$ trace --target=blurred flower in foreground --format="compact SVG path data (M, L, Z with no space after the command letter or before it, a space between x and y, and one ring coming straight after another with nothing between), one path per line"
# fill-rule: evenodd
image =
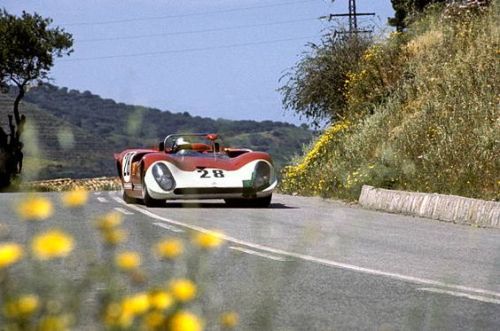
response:
M5 316L9 318L27 317L34 313L38 309L39 305L39 300L37 296L29 294L31 295L23 295L16 299L10 300L4 305L3 310Z
M174 315L170 321L170 331L203 331L203 323L201 319L197 316L187 311L180 311Z
M236 327L239 321L239 317L237 313L235 312L225 312L227 313L223 313L220 318L220 323L223 328L231 329L232 328Z
M18 204L17 208L17 212L20 218L26 220L32 221L43 220L49 218L53 213L53 207L51 202L49 199L41 197L31 196Z
M197 293L197 289L196 285L191 281L187 279L173 279L169 284L169 288L171 292L175 299L181 302L186 302L190 301L195 298Z
M179 239L166 239L164 240L159 242L155 245L154 250L157 255L161 258L168 259L173 259L177 257L181 254L183 253L183 245L181 240Z
M152 308L159 310L164 310L169 308L173 305L174 301L174 300L171 294L165 291L159 290L153 290L148 294L149 302Z
M40 322L37 330L44 331L63 331L70 330L70 327L73 321L73 317L68 314L60 314L56 315L48 315L42 318Z
M147 312L149 308L149 299L147 293L138 293L133 295L125 297L122 302L122 308L123 314L128 315L135 316L143 314Z
M140 255L136 252L132 251L126 251L119 253L115 258L115 264L121 269L127 271L135 270L139 267L141 263L141 259Z
M10 242L0 243L0 269L7 267L17 262L22 258L23 254L23 249L21 245L14 243Z
M114 228L104 231L102 231L101 234L105 242L110 245L116 245L126 240L127 236L128 235L126 231L120 228Z
M72 191L65 192L62 196L61 198L64 205L71 208L80 207L86 204L88 199L88 193L85 189L79 188L77 188Z
M147 330L154 330L160 327L165 321L165 316L160 312L156 311L152 311L145 315L144 320L144 326L143 328Z
M103 230L107 230L111 229L120 225L122 221L122 217L120 213L116 212L110 212L104 215L103 215L97 219L97 223L96 225L98 229Z
M219 246L223 243L224 239L222 234L217 232L199 232L194 235L193 240L194 243L201 248L206 249L211 249L215 248Z
M74 241L71 236L59 230L51 230L37 235L33 238L31 246L34 254L38 259L42 260L46 260L68 256L73 249L74 245Z

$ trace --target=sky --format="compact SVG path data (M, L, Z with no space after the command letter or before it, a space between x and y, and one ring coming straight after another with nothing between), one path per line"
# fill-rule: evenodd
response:
M0 0L0 8L4 7L9 13L35 12L54 20L53 25L62 27L74 36L74 52L68 57L58 59L51 71L54 84L82 91L88 90L103 97L126 103L215 118L287 121L297 124L305 122L289 111L283 111L281 96L277 90L283 83L278 80L298 61L310 42L318 42L329 26L348 22L340 18L335 24L318 18L331 13L345 13L348 9L348 0L308 0L139 0ZM389 0L357 0L357 12L376 12L376 17L359 19L361 23L372 25L381 30L386 29L387 18L394 14Z

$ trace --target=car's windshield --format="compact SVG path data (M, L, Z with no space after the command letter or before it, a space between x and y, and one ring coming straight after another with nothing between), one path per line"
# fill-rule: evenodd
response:
M165 150L173 155L189 156L218 157L227 157L223 147L221 139L213 136L209 138L207 135L201 134L187 134L185 135L174 135L168 136L165 140Z

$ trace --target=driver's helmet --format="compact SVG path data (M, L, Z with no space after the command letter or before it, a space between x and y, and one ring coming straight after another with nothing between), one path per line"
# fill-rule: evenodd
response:
M184 145L191 144L182 137L178 138L176 141L176 145Z

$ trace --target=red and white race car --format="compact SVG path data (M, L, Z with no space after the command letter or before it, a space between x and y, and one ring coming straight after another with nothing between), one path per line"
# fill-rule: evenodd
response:
M159 149L128 149L115 155L117 170L123 186L123 198L125 202L130 203L141 201L147 206L162 206L167 200L186 199L224 199L227 205L238 206L269 207L273 191L277 184L277 180L270 155L262 152L255 152L248 149L240 149L224 148L220 139L216 134L195 134L172 134L168 136L159 145Z

